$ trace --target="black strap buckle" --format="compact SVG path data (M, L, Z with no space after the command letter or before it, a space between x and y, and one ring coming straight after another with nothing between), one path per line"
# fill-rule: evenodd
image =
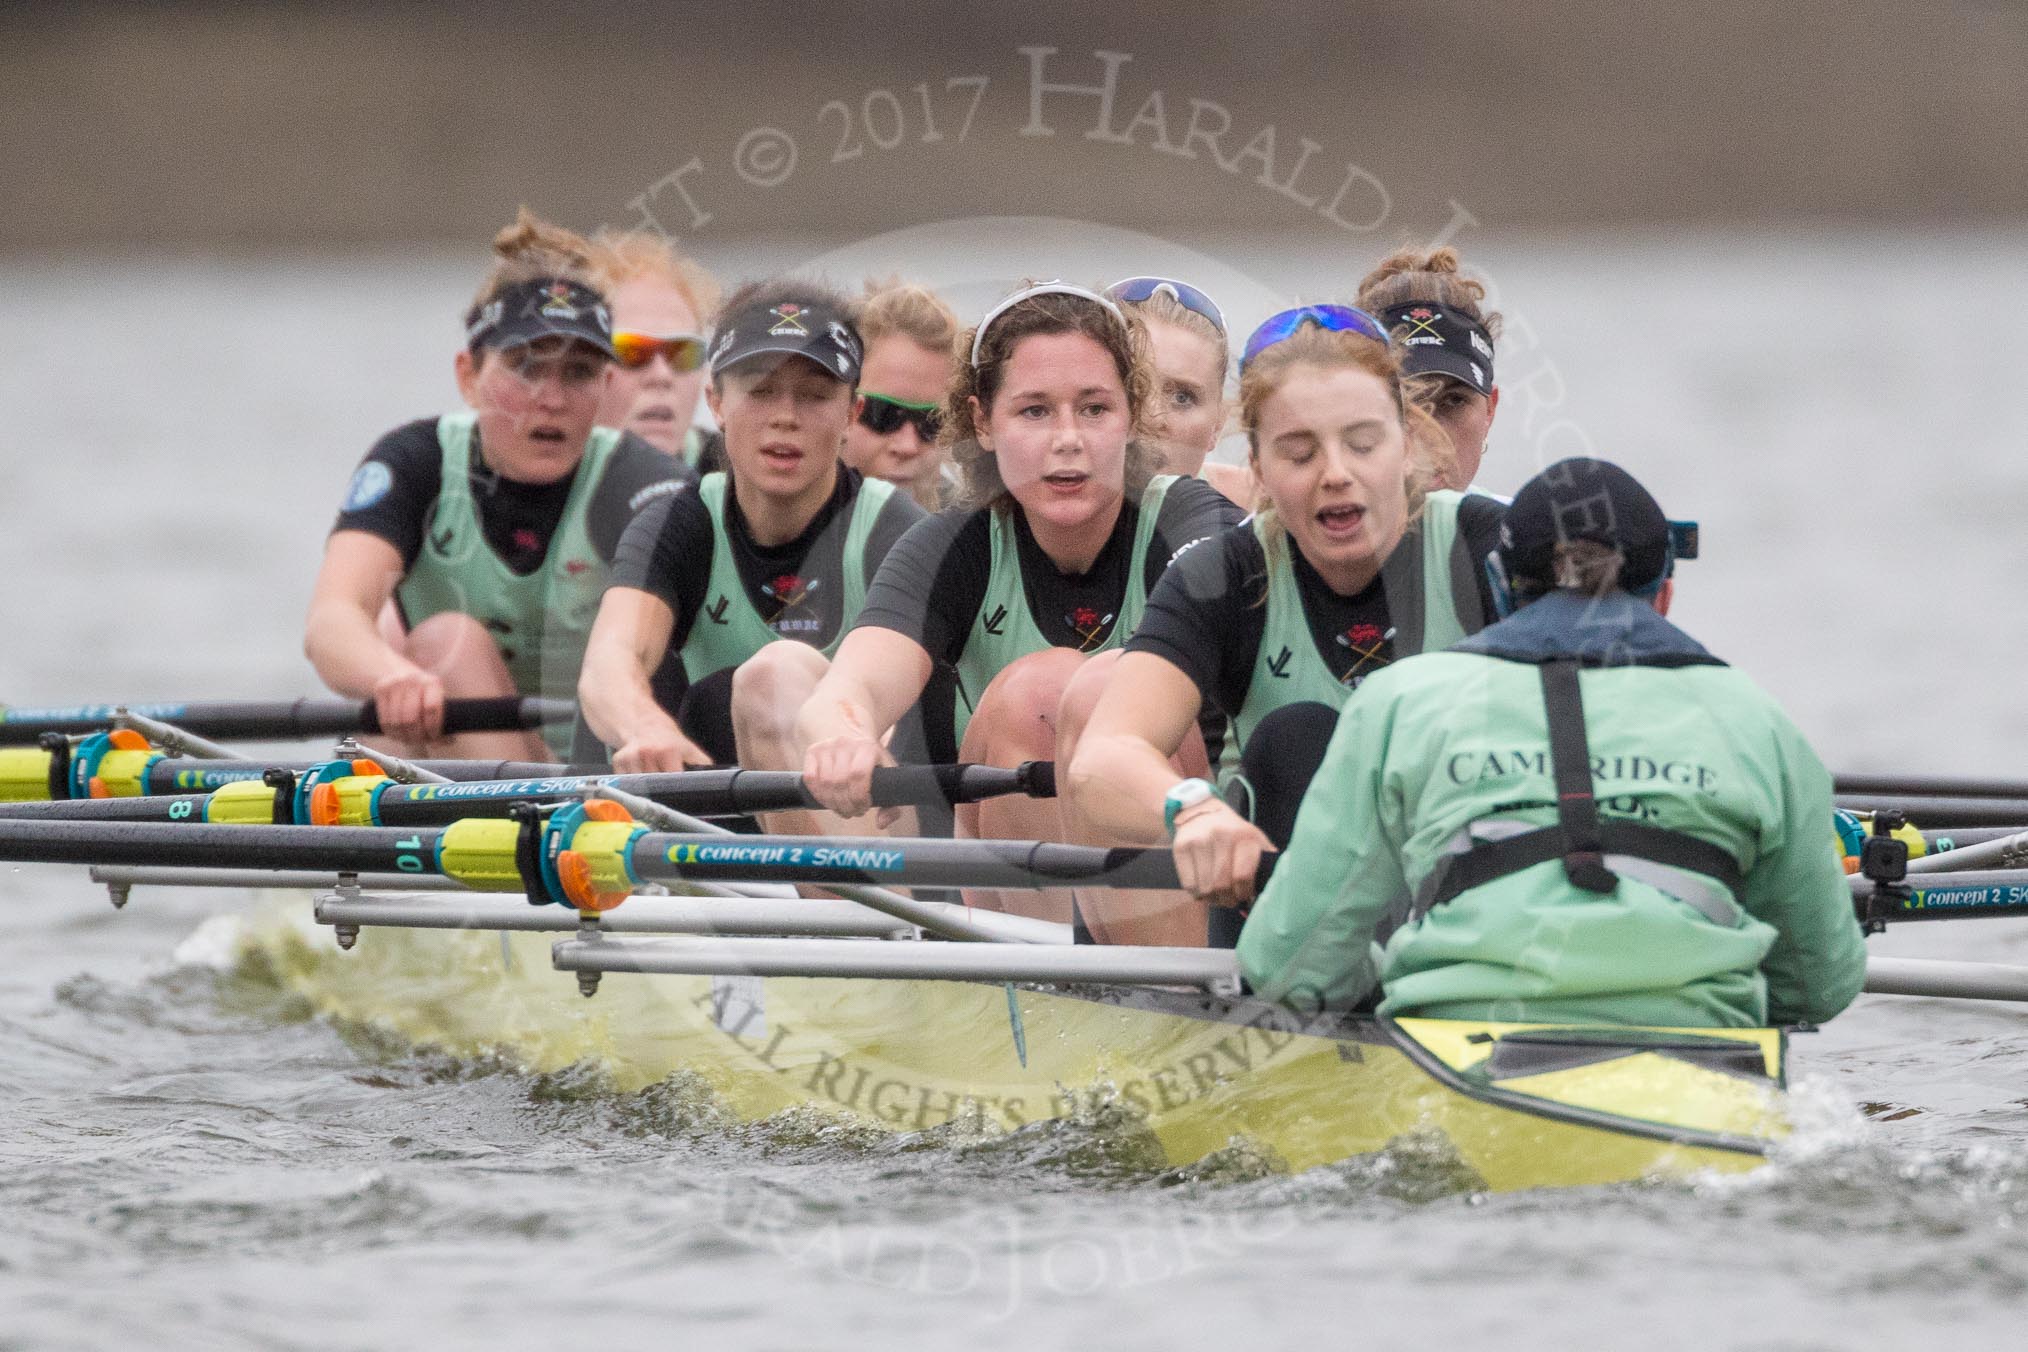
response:
M271 767L263 771L262 782L274 790L274 800L271 817L274 825L297 825L295 808L298 777L294 771L278 767Z
M1906 884L1910 852L1908 843L1892 834L1906 825L1905 815L1883 809L1874 813L1871 833L1863 843L1860 858L1860 874L1874 883L1873 890L1856 906L1863 933L1870 934L1883 932L1889 918L1903 912L1914 893Z
M68 801L72 796L70 787L71 739L62 733L51 731L39 735L38 743L50 756L48 771L48 791L50 801Z
M1572 850L1562 857L1567 878L1575 885L1590 892L1605 894L1613 892L1619 880L1618 876L1605 866L1603 853L1596 850Z
M540 864L544 835L542 809L533 803L516 803L509 808L509 816L517 823L518 831L515 852L516 869L523 883L527 901L532 905L560 904L551 892L544 880Z

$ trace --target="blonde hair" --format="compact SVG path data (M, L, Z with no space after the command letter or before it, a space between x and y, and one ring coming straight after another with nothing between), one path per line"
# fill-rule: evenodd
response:
M997 456L980 445L972 410L972 401L989 411L1004 379L1006 366L1018 342L1031 336L1078 333L1101 345L1111 359L1125 391L1131 423L1125 457L1124 494L1136 502L1149 481L1160 469L1161 453L1143 440L1154 381L1146 328L1137 318L1076 295L1048 292L1025 298L996 316L983 341L976 366L965 360L977 335L976 328L960 334L954 349L960 356L946 404L942 442L959 468L958 506L1009 511L1014 501L999 471Z
M618 231L602 228L589 241L592 266L606 294L627 282L643 277L663 282L678 292L692 311L701 329L707 329L715 318L721 295L720 286L707 270L659 234L646 231Z
M1169 324L1200 336L1213 345L1217 353L1217 369L1214 385L1222 396L1227 367L1230 359L1228 336L1205 316L1186 306L1166 290L1158 289L1142 302L1121 302L1123 310L1138 315L1145 321L1155 321Z
M496 233L491 246L496 259L475 297L466 323L476 320L478 311L508 288L527 281L552 279L573 282L604 294L592 270L592 245L581 234L538 218L525 205L519 208L514 222Z
M904 336L922 347L953 354L960 321L954 311L938 294L924 286L891 277L882 280L868 279L864 285L865 296L860 313L859 328L868 346L888 336Z
M1376 315L1388 307L1419 302L1444 305L1477 321L1491 338L1498 340L1502 322L1500 313L1483 308L1488 289L1480 281L1462 274L1460 257L1456 249L1447 245L1425 251L1412 247L1399 249L1384 258L1361 280L1355 305Z
M1407 523L1419 520L1429 492L1454 465L1449 436L1416 396L1394 348L1356 331L1330 331L1307 322L1288 338L1265 349L1252 359L1241 376L1239 421L1247 434L1254 471L1259 478L1259 425L1264 405L1299 367L1356 369L1376 377L1387 388L1402 424L1408 450L1404 486L1408 506ZM1257 515L1270 551L1284 544L1285 533L1263 488Z

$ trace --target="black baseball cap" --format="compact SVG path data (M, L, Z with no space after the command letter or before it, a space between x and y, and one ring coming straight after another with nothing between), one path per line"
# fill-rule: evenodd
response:
M765 355L790 355L803 357L852 388L858 385L863 352L863 338L848 316L822 303L791 300L758 303L719 319L709 355L710 372L715 376L740 363Z
M1440 375L1458 379L1482 395L1490 394L1494 384L1493 346L1490 334L1480 322L1464 312L1439 303L1418 301L1387 307L1378 314L1399 347L1405 372L1410 375Z
M472 309L466 316L466 340L468 348L512 348L553 336L582 341L610 358L615 355L610 314L603 295L583 283L557 278L542 278L513 283L490 300Z
M1507 509L1500 532L1499 554L1507 577L1517 589L1546 590L1554 586L1554 552L1558 544L1588 539L1615 548L1622 556L1620 588L1638 594L1649 591L1670 575L1676 555L1674 528L1654 498L1628 472L1607 461L1573 457L1553 464L1523 485Z

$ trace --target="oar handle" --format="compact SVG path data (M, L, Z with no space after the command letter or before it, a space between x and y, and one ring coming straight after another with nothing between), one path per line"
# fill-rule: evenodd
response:
M952 803L966 803L1015 794L1038 798L1055 796L1054 762L1029 761L1014 769L972 764L908 765L875 768L872 775L871 796L875 807L896 807L920 804L940 799ZM805 793L805 805L816 805Z
M576 706L570 702L514 697L489 697L445 700L443 730L445 736L463 733L534 729L549 724L566 722L576 717ZM382 731L376 707L369 702L361 708L357 731L371 735ZM332 726L311 726L299 736L340 735L353 729L335 726L335 718Z

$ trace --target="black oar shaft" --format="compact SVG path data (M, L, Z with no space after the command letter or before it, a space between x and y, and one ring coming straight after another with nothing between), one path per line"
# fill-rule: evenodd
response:
M1995 778L1872 774L1842 774L1834 778L1835 793L1869 798L1884 799L1904 796L1925 797L1984 797L2028 799L2028 780Z
M211 792L229 783L260 779L268 768L281 768L300 772L316 762L306 760L291 762L240 760L220 761L189 758L164 758L148 771L147 789L150 794ZM418 768L457 782L587 776L610 773L600 767L512 761L422 760L410 762Z
M2028 825L1972 827L1960 829L1926 830L1922 833L1930 853L1941 853L2007 838L2028 830Z
M374 828L217 825L168 823L0 820L0 858L26 863L140 865L171 867L274 869L281 868L339 872L435 873L436 846L442 832L427 830L408 832Z
M691 816L729 816L817 807L798 772L711 769L662 774L542 777L478 783L392 786L380 794L375 807L382 825L441 825L462 817L503 815L513 803L574 798L605 783ZM905 807L934 801L969 802L997 796L1054 788L1049 763L1032 763L1014 770L969 764L885 767L873 771L872 799L876 807Z
M1837 806L1853 812L1869 813L1880 810L1898 811L1927 831L1939 831L1952 827L2009 826L2028 822L2028 798L1936 797L1840 794L1835 801Z
M636 875L645 880L707 880L818 883L854 882L898 886L961 886L1010 889L1078 885L1141 889L1173 889L1180 885L1170 852L1162 849L1101 848L1028 841L959 840L782 836L734 837L651 834L636 841L630 858Z
M1169 890L1179 882L1169 850L1088 847L1029 841L703 835L648 833L636 838L628 852L634 876L644 881L711 880L1030 888L1070 884ZM0 819L0 859L17 862L434 874L443 830L431 828L319 827Z
M293 701L220 702L131 705L130 711L166 722L203 737L230 739L294 739L378 733L382 731L372 702L329 699L301 699ZM444 727L446 734L533 728L575 717L575 707L568 702L508 697L446 701ZM58 708L0 709L0 745L33 745L44 732L84 735L108 727L121 705L93 705Z
M63 821L91 824L118 822L204 823L209 794L198 793L158 795L105 799L20 802L0 804L0 820L41 821Z

